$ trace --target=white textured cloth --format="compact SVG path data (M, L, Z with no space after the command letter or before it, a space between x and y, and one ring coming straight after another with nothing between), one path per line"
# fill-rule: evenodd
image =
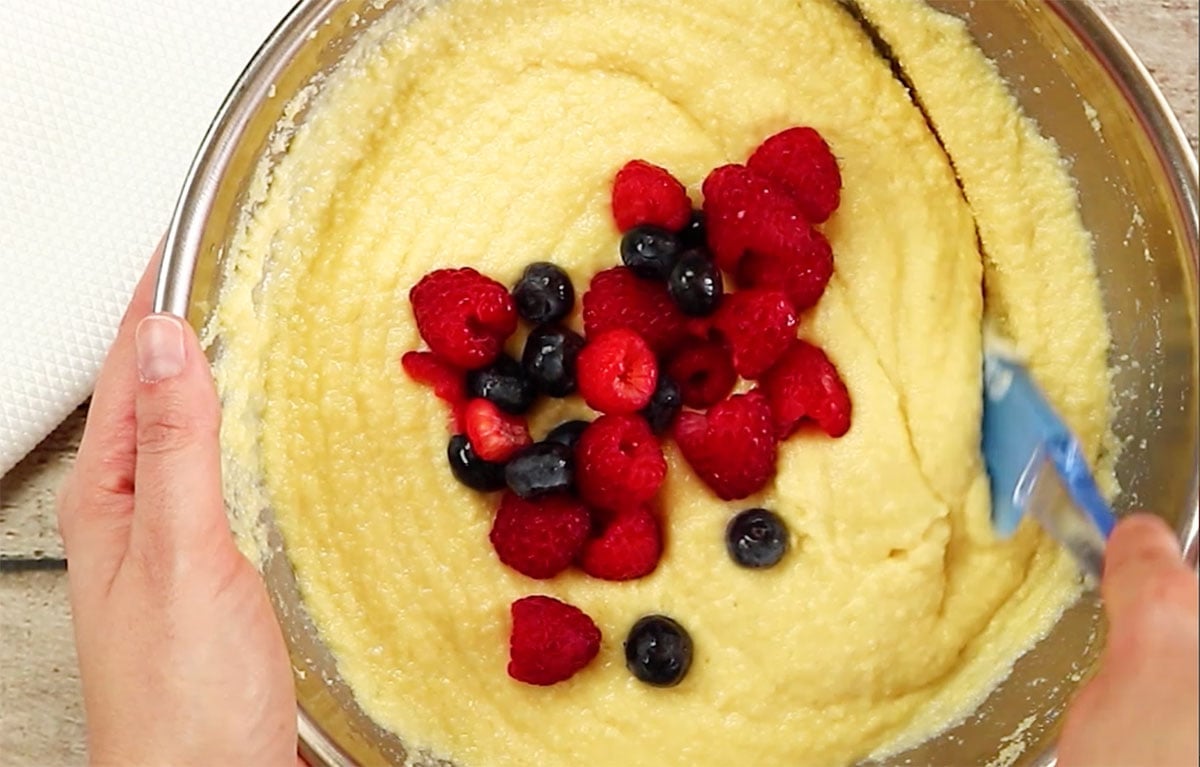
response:
M8 470L87 397L131 291L166 224L188 167L213 114L254 51L295 0L0 0L0 25L5 39L0 48L0 475Z

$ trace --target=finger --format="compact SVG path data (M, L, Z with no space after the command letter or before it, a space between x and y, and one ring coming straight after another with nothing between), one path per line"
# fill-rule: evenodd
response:
M136 360L139 379L135 387L137 462L135 474L136 491L130 547L160 563L181 563L189 551L201 556L216 542L229 542L228 525L225 518L220 485L220 464L218 440L219 410L215 389L206 358L191 327L180 318L158 313L142 319L136 330Z
M1116 623L1145 600L1161 600L1176 601L1188 595L1175 593L1185 586L1195 578L1181 560L1179 544L1173 532L1161 518L1146 514L1138 514L1122 520L1114 530L1107 546L1102 584L1102 593L1110 621Z
M87 421L75 467L76 474L105 490L130 492L133 475L135 439L133 402L137 372L134 361L134 331L141 319L150 313L154 288L162 255L161 241L135 289L130 303L119 325L118 332L101 369L89 408Z
M134 330L141 319L150 312L154 286L162 254L161 240L137 286L101 369L89 408L87 421L74 467L63 488L59 509L60 529L70 558L76 539L102 543L115 537L124 538L128 519L113 519L122 511L131 511L135 458L134 394L136 379L134 359ZM94 518L90 530L76 532Z

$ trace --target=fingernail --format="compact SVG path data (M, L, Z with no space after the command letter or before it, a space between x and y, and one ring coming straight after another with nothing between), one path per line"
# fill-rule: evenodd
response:
M182 325L178 318L164 314L148 315L140 321L136 331L136 353L139 376L144 382L152 383L175 377L182 372L185 362L185 351Z

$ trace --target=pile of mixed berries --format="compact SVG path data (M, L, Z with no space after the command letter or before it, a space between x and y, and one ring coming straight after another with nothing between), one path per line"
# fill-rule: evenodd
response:
M454 428L448 449L449 468L460 482L480 492L502 491L489 538L501 563L531 578L549 579L574 566L596 578L620 582L645 576L655 570L663 550L663 514L654 501L668 471L661 441L672 437L695 475L722 500L742 499L761 491L775 475L777 446L808 422L835 438L850 429L851 401L836 367L819 347L796 337L797 316L820 300L834 269L829 243L817 228L839 204L841 179L835 158L817 131L801 126L783 131L760 144L745 164L716 167L703 182L703 210L694 210L685 187L665 169L640 160L630 161L615 175L611 208L621 236L621 265L596 273L581 298L583 335L565 324L575 307L575 288L565 271L548 262L530 263L512 290L470 268L440 269L423 277L409 293L417 327L429 350L405 353L402 367L452 407ZM589 663L599 650L600 631L582 610L547 596L530 596L513 603L509 675L538 686L561 682ZM625 642L627 665L640 680L657 685L674 685L688 672L692 642L685 629L667 616L651 615L637 621ZM726 526L727 551L743 567L770 567L786 553L788 533L779 515L757 507L737 514ZM593 420L567 420L535 442L525 418L541 397L577 396L599 415ZM521 318L531 324L519 361L504 351Z

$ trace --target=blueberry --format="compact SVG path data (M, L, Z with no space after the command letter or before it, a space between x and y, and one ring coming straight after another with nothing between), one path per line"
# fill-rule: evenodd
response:
M623 236L620 247L622 262L637 276L649 279L667 280L677 262L680 251L679 239L672 232L655 226L646 225L632 228Z
M572 420L561 423L549 432L544 441L561 444L573 449L584 431L591 423L584 420Z
M505 468L505 480L509 488L521 498L533 498L556 492L568 490L573 483L574 463L572 449L562 444L544 441L525 448L510 460Z
M682 404L681 392L679 386L665 372L659 370L656 387L647 405L641 412L655 434L661 434L666 431L680 411Z
M522 414L529 410L538 394L534 383L526 374L521 364L509 356L502 354L493 364L483 369L471 371L467 374L466 382L469 395L474 398L483 398L490 401L503 411L514 414Z
M703 249L693 249L682 254L667 283L668 290L674 302L684 314L695 317L709 316L719 307L723 294L723 283L720 271Z
M678 235L682 249L686 250L694 248L701 248L707 246L705 219L704 214L701 210L693 209L688 222Z
M726 529L726 543L729 554L739 564L748 568L764 568L772 566L779 562L788 549L788 531L782 519L773 512L760 508L754 508L741 512L732 518Z
M669 687L678 684L688 672L691 663L693 646L689 633L673 619L661 615L651 615L639 619L631 629L624 645L627 668L640 680L654 686Z
M573 310L575 299L574 289L569 277L562 269L548 262L537 262L527 266L521 277L512 290L512 294L518 314L531 323L540 324L559 321Z
M576 389L575 363L579 352L584 347L584 339L572 330L558 326L540 326L532 331L527 339L522 358L522 364L527 375L541 392L557 398L567 396Z
M457 480L468 487L485 492L499 490L505 486L505 464L489 462L479 457L474 451L465 435L459 434L450 439L447 452L451 471Z

